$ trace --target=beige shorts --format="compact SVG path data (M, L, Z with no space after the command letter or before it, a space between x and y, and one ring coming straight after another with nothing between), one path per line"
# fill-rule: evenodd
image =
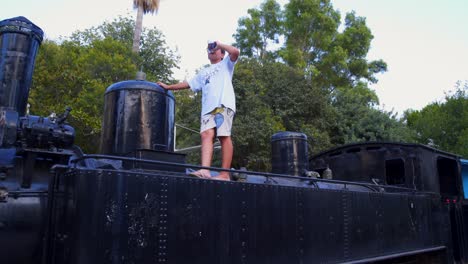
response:
M200 133L208 129L215 128L216 135L217 137L224 136L231 136L231 131L233 120L235 113L232 109L224 107L219 107L214 110L208 114L202 116L201 120L201 124Z

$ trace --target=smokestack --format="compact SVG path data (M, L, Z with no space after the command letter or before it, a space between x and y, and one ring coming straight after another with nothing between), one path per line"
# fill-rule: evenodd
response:
M16 17L0 21L0 109L17 111L21 117L25 114L34 67L36 54L43 39L43 31L26 18L22 17Z
M278 132L271 137L272 155L272 173L283 174L298 176L304 176L304 174L308 169L308 150L307 137L304 133L291 132L285 131L287 132Z

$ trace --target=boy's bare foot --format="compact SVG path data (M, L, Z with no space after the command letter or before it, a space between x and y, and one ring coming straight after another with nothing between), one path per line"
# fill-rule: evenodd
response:
M194 176L200 178L206 179L208 178L212 178L209 170L203 169L196 171L190 173L189 175Z
M230 176L229 172L223 172L225 171L221 172L220 172L218 176L212 177L212 179L219 180L230 181Z

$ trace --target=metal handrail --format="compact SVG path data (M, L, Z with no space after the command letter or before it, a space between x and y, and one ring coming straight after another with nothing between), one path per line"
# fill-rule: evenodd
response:
M395 190L405 192L417 192L421 194L437 194L432 192L425 192L403 187L384 185L379 185L361 182L355 182L338 180L322 179L299 176L262 172L259 172L243 170L228 169L213 167L208 167L190 164L185 164L165 161L141 159L129 157L124 157L107 155L99 154L89 154L72 160L69 162L75 164L75 169L78 162L88 159L102 159L117 160L137 162L152 164L167 165L171 166L189 168L200 169L204 169L216 171L224 171L226 172L243 174L254 175L266 177L267 179L275 177L279 178L290 179L309 181L314 183L319 182L329 183L342 184L346 187L346 185L351 185L364 187L377 192L379 188Z
M174 147L173 145L174 152L181 153L191 152L191 151L200 149L202 145L198 145L179 149L176 148L176 141L177 127L180 127L187 130L198 134L200 132L182 125L176 123L174 127ZM219 149L221 148L219 139L217 138L215 138L214 149Z

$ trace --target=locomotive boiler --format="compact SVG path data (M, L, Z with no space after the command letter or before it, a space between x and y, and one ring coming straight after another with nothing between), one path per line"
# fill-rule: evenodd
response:
M60 116L43 117L28 115L27 103L36 54L43 37L43 31L24 17L11 18L0 22L0 249L2 263L31 263L41 255L45 224L48 216L48 208L49 168L55 164L67 164L69 157L73 155L73 144L75 133L73 128L64 123L70 109Z
M24 17L0 21L0 262L11 264L25 263L60 264L117 263L310 263L468 263L466 233L467 215L464 185L468 173L467 162L460 157L418 144L384 143L366 143L343 146L309 157L307 150L307 136L296 132L280 132L272 136L272 173L230 169L232 181L228 182L189 177L185 171L202 167L185 163L185 155L173 152L175 96L157 85L140 78L112 84L106 91L100 153L86 155L74 143L75 130L65 122L71 109L58 116L42 117L28 115L27 101L36 51L42 40L43 31ZM223 169L209 168L215 172Z

